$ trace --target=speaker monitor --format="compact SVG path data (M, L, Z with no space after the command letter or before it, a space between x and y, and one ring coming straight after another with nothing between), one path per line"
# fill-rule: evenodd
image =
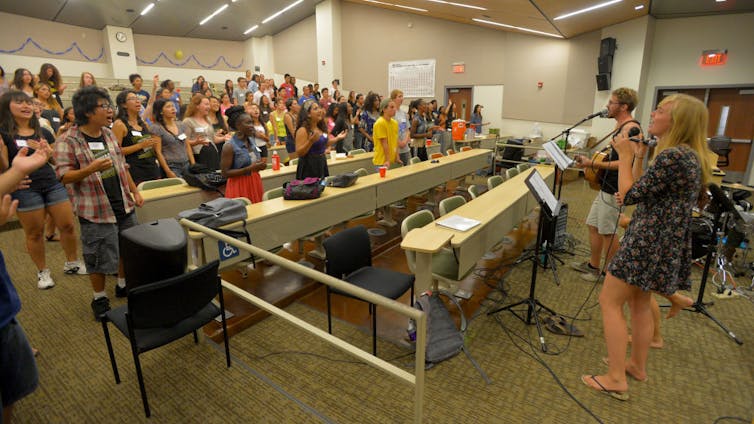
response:
M600 56L598 59L598 72L601 74L610 74L612 70L613 62L613 58L612 54L607 56Z
M185 272L187 261L187 240L186 233L176 219L167 218L135 226L121 232L119 238L120 256L123 261L127 288L133 287L158 281L179 275Z
M601 91L610 90L610 74L608 73L601 73L596 75L596 79L598 91Z
M600 52L600 56L613 56L616 49L616 39L611 37L607 38L601 40Z

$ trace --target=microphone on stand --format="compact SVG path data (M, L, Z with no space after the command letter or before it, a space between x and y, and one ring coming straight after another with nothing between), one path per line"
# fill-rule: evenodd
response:
M604 118L608 116L608 111L607 109L603 109L599 111L589 115L585 118L585 120L589 120L599 116L600 117Z

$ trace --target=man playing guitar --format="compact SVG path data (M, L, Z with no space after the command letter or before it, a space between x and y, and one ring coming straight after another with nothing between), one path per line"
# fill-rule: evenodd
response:
M586 223L589 229L589 235L591 256L589 261L571 264L572 268L582 272L581 278L587 281L596 281L600 277L601 261L603 249L606 263L610 261L618 246L618 238L614 236L617 230L618 217L620 210L614 197L618 187L618 154L613 149L603 161L593 160L581 155L576 157L576 163L581 168L592 170L604 170L604 174L599 181L600 190L594 200L587 218ZM616 120L616 126L609 136L621 134L627 137L631 128L638 128L640 132L636 136L643 138L639 122L633 119L632 113L638 102L638 97L635 90L628 88L620 88L613 91L606 106L608 113L607 117Z

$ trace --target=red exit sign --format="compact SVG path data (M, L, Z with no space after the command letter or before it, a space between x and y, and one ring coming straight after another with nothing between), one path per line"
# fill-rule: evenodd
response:
M464 73L465 71L465 63L455 63L453 64L452 65L452 72L455 73Z
M703 51L700 62L701 66L713 66L724 65L727 60L727 49L725 50L707 50Z

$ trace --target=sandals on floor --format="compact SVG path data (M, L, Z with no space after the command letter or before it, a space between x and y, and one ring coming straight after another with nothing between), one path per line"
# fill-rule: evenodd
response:
M639 382L646 382L648 381L648 377L643 378L645 379L640 379L638 378L632 373L626 369L625 373L630 377ZM605 365L609 366L609 361L607 357L602 357L602 361Z
M625 401L629 400L629 394L625 391L608 390L596 379L595 375L582 375L581 380L585 385L591 389L607 395L613 398L621 401ZM594 387L588 382L587 378L595 382L599 388Z
M57 233L52 233L54 234L46 235L45 236L46 241L51 242L55 242L60 241L60 238L59 238Z
M547 330L555 334L576 337L583 337L584 333L566 320L566 318L560 315L549 315L542 321Z

